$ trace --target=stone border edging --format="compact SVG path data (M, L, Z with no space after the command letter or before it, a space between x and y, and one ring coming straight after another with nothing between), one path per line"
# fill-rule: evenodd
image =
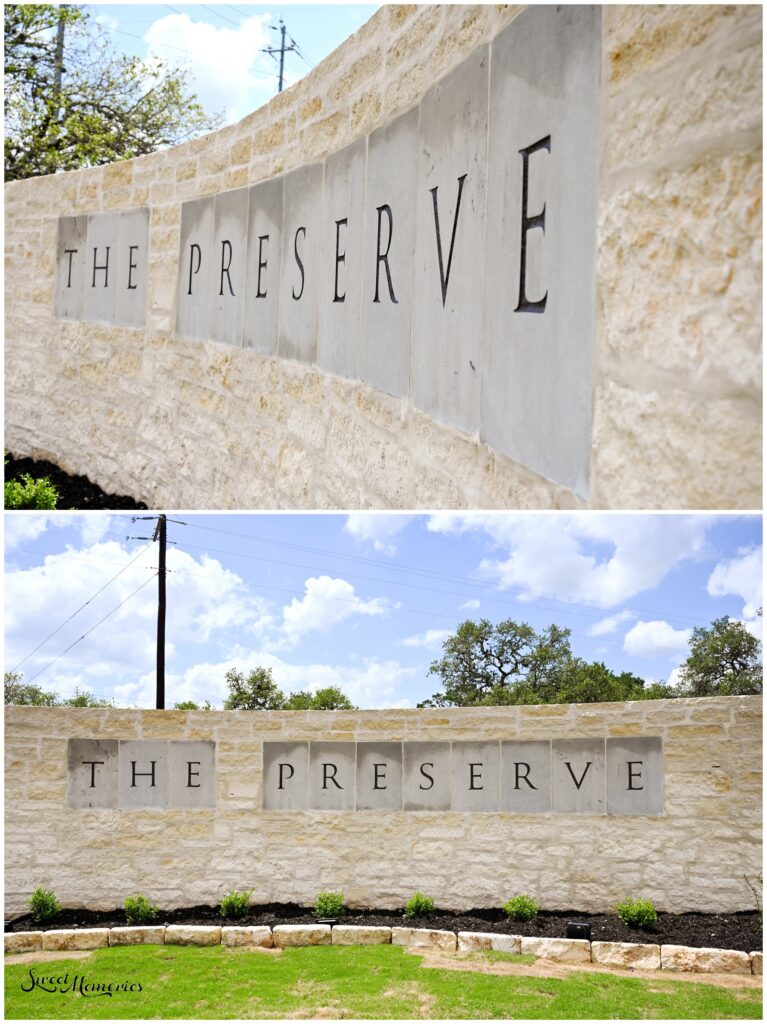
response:
M615 967L676 972L747 974L762 976L762 951L746 952L709 948L558 938L540 938L506 934L450 931L401 927L303 924L273 926L169 925L17 932L5 934L5 953L44 951L90 950L111 946L150 944L253 946L265 948L281 948L317 945L361 945L390 944L416 948L434 948L446 951L469 952L488 950L535 955L539 958L566 963L592 963Z

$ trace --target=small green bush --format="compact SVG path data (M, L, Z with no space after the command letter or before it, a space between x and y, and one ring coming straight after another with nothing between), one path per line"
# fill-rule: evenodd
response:
M345 914L344 897L343 892L322 892L318 894L315 902L314 915L319 918L337 918L341 917Z
M51 921L57 916L61 909L59 904L53 891L37 887L27 902L31 909L34 922L41 923Z
M433 912L435 908L434 900L417 891L407 902L404 909L404 916L410 918L424 916Z
M233 891L226 895L221 901L220 910L221 915L225 918L239 918L244 917L247 913L249 908L250 900L254 890L244 891Z
M530 897L525 895L518 895L509 900L503 905L503 909L510 919L517 921L530 921L536 916L540 908L536 901Z
M47 476L35 480L28 474L23 474L17 479L4 482L4 505L6 509L55 509L58 501L58 492L55 486Z
M629 900L617 905L616 910L622 921L630 927L647 928L657 920L657 914L651 901L642 899Z
M124 905L127 921L129 925L139 925L148 924L157 919L159 911L158 906L152 906L147 898L142 893L135 896L126 898Z

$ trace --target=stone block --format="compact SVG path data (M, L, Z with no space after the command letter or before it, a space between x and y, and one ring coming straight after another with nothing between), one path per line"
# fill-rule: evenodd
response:
M166 925L145 925L141 926L118 927L109 929L109 946L122 946L144 944L163 944L165 940Z
M486 950L492 950L513 953L521 953L521 937L517 935L505 935L493 933L458 932L457 937L457 948L459 952L472 952Z
M39 931L5 933L4 940L4 950L6 954L19 953L32 951L36 951L42 949L42 942L43 932Z
M283 179L279 178L254 185L250 191L248 222L248 241L246 287L244 303L243 346L269 355L276 354L277 346L282 238Z
M115 300L117 285L118 229L119 213L105 213L89 215L87 221L84 305L84 319L109 323L113 322L115 311Z
M450 742L409 741L404 743L403 793L404 811L431 811L448 810L450 806L450 761L451 757Z
M223 926L221 936L222 945L233 946L256 946L264 948L272 948L274 944L271 927L266 926Z
M685 971L701 973L752 974L751 959L749 954L740 951L708 948L696 948L664 943L661 947L661 966L664 971Z
M116 258L116 288L114 312L114 322L119 325L142 328L146 322L146 313L149 260L149 222L150 212L148 208L123 211L119 214Z
M387 944L392 942L392 931L391 927L373 926L334 925L332 929L332 945L364 945Z
M42 935L42 950L89 950L109 946L109 928L95 928L93 929L66 929L45 931Z
M355 773L356 763L355 744L351 742L309 742L309 807L320 810L353 810L355 805Z
M171 741L169 747L169 807L189 809L215 807L215 792L216 772L215 743L211 741Z
M500 746L498 742L483 742L457 741L452 744L451 759L451 810L456 811L485 812L498 812L500 805Z
M217 194L214 201L214 218L212 260L215 271L209 311L208 338L241 347L247 260L249 189L244 188Z
M391 944L413 947L431 947L449 951L454 951L457 947L456 933L450 931L412 928L404 928L393 927L392 932Z
M402 809L402 743L368 743L362 742L357 744L356 785L356 810L394 810L398 811Z
M274 946L278 948L284 948L298 946L327 945L331 944L331 925L325 925L297 924L299 925L277 925L272 929Z
M54 317L78 320L84 319L84 308L87 220L87 216L59 217L58 224L58 238L56 254L56 278L54 308Z
M593 941L591 945L591 952L592 962L617 967L643 969L661 969L660 945L651 944Z
M324 164L310 164L284 176L280 296L279 301L279 328L278 351L279 356L309 364L315 364L317 349L317 315L321 274L320 261L322 249L322 201Z
M521 954L531 954L537 957L557 962L574 963L585 963L591 961L590 944L588 940L557 938L537 938L521 936L520 950Z
M179 263L179 273L177 291L177 333L183 337L206 339L209 325L209 307L213 289L215 270L215 256L213 250L214 206L214 197L205 197L182 204Z
M501 810L514 813L536 813L549 811L551 804L551 741L503 741L501 745Z
M552 809L560 813L604 814L606 809L605 790L605 740L557 739L552 742Z
M118 752L118 804L120 808L165 810L168 802L168 742L159 740L120 740Z
M660 815L663 811L663 743L660 737L609 737L606 741L607 773L607 813L613 815Z
M69 739L67 751L68 775L67 805L72 808L113 808L117 807L118 769L118 740L98 739Z
M222 926L215 926L167 925L165 932L165 944L208 946L220 944L222 935Z
M753 952L750 954L751 958L752 975L762 976L763 970L763 952Z

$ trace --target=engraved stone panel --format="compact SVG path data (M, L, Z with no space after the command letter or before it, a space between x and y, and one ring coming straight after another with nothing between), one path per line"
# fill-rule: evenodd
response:
M551 806L551 741L502 741L501 746L501 810L506 812L527 813L536 813L549 811Z
M212 259L215 270L210 304L208 338L241 347L247 253L249 188L219 193L215 198Z
M279 330L278 353L281 357L299 360L306 363L314 363L316 358L318 302L321 275L320 258L322 241L323 164L313 164L289 173L284 177L283 208L283 226L279 312Z
M612 737L606 739L607 763L607 813L614 815L659 815L663 813L663 788L662 739L658 737Z
M68 744L68 806L74 808L115 808L117 804L118 753L118 740L80 739L69 739Z
M119 767L118 808L145 809L165 809L168 804L168 743L164 741L120 740L118 753Z
M173 808L209 808L215 806L216 781L215 768L215 743L211 741L170 741L169 768L170 787L169 806Z
M485 290L485 331L482 370L481 438L499 451L587 498L589 487L595 287L596 209L601 31L599 7L539 5L527 8L492 44Z
M357 742L356 784L356 810L402 810L402 744L398 742Z
M325 164L323 203L323 244L321 260L321 285L319 299L319 329L317 355L317 365L326 371L350 378L359 378L360 312L364 232L366 140L363 138L328 158Z
M114 319L116 286L117 280L118 213L93 214L87 218L84 306L84 318L91 321L110 322Z
M451 745L447 742L409 741L404 743L403 800L404 811L434 811L450 809L450 777Z
M207 338L209 319L209 306L215 272L213 249L214 197L206 197L182 204L179 264L177 334L186 337Z
M498 742L481 742L461 741L452 743L451 776L451 807L452 811L497 812L500 807L500 751Z
M56 265L56 287L54 303L54 313L56 317L76 320L84 318L84 306L87 224L87 216L59 218Z
M282 235L282 214L283 178L278 178L253 186L250 191L248 222L248 247L244 307L243 346L271 355L276 353L277 347Z
M310 742L309 765L309 806L314 809L325 810L353 810L355 806L355 771L356 765L355 742Z
M415 216L418 185L418 110L414 109L371 135L368 144L364 257L363 269L361 379L378 389L398 397L407 397L409 391L413 292L413 265L415 245Z
M414 304L411 397L415 406L434 418L470 434L478 430L482 340L481 298L483 289L483 263L487 121L488 47L481 47L425 95L420 105L417 223L414 275Z
M119 217L117 251L115 312L114 319L117 324L136 327L144 326L146 321L146 301L148 277L149 251L149 212L148 207L122 212Z
M302 810L308 806L309 742L263 742L263 809L268 810Z
M605 814L605 739L579 739L569 740L559 739L552 741L552 810L564 813Z

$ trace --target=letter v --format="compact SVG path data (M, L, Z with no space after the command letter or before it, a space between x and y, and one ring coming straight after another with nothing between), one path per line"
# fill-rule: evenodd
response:
M565 762L568 769L577 789L579 790L592 763L591 761L587 762L587 763L580 780L576 779L570 762Z
M458 178L458 194L455 213L453 220L452 231L447 263L447 270L444 269L437 196L438 186L430 189L432 195L437 244L443 307L445 306L454 247L455 237L463 187L467 174L464 174Z

